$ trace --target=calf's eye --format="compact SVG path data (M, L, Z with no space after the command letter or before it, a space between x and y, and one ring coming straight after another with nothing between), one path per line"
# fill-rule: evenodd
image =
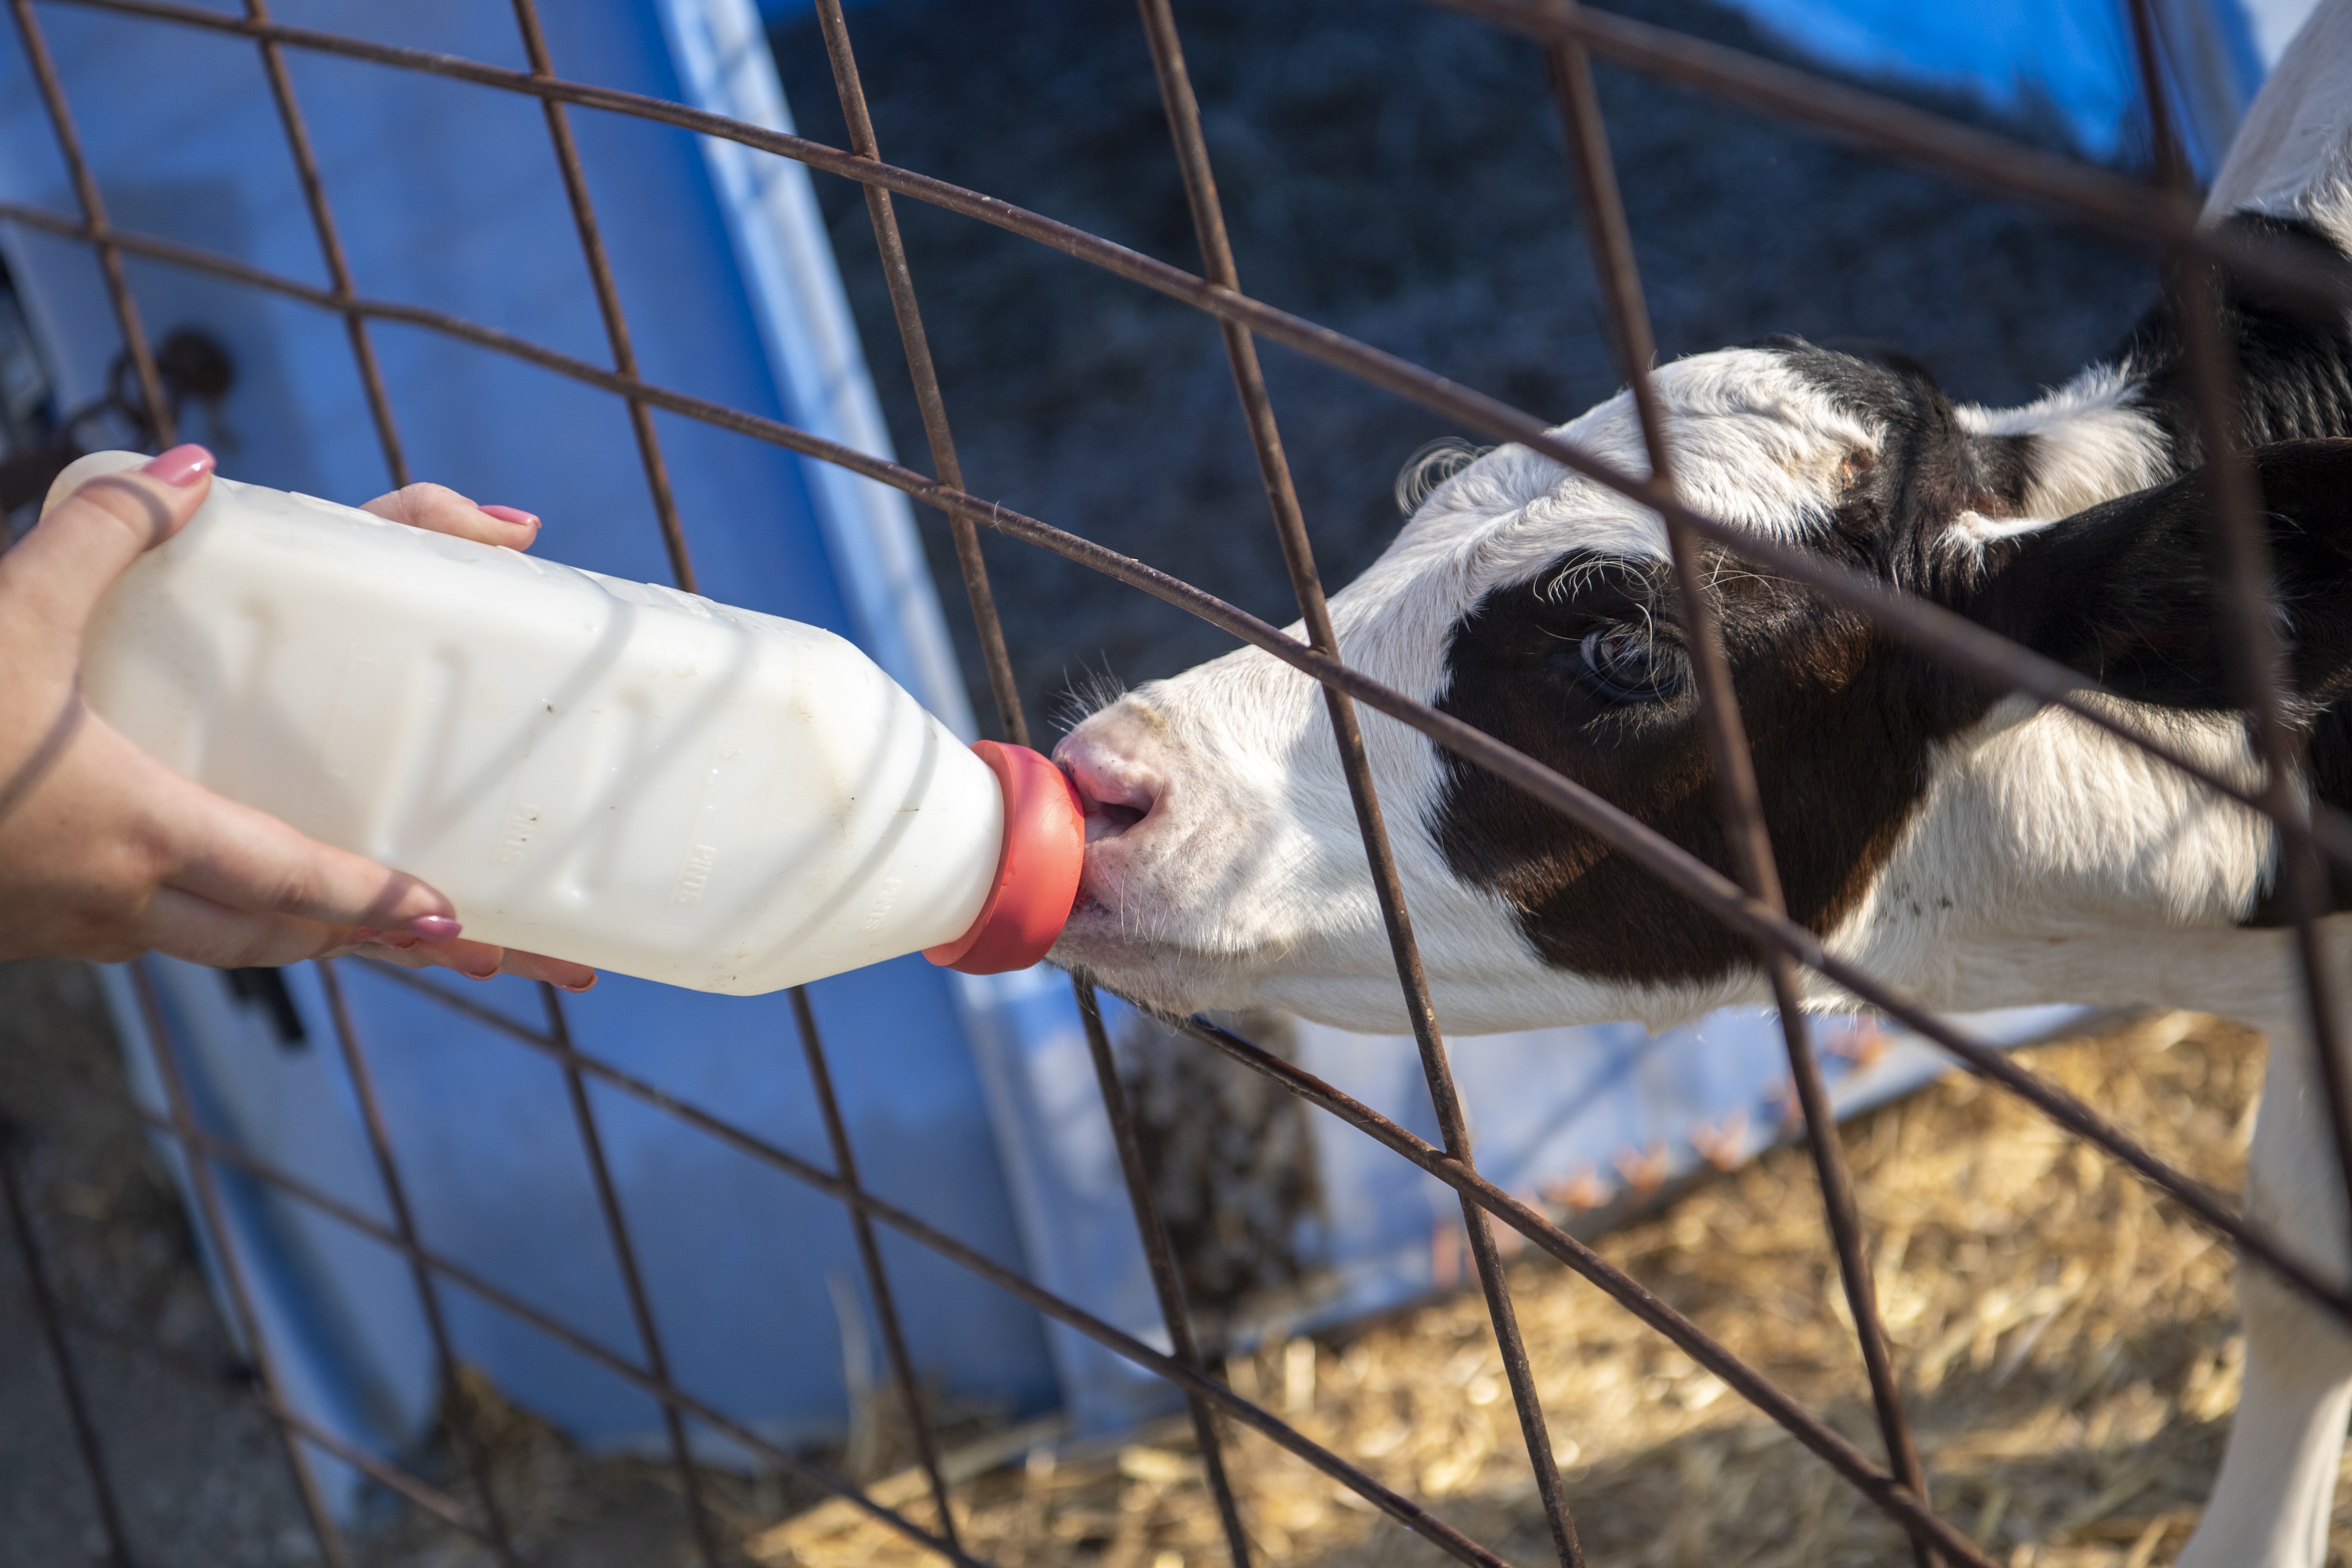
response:
M1578 677L1585 685L1612 702L1626 704L1656 702L1677 695L1688 679L1687 657L1681 648L1654 635L1648 628L1621 625L1592 630L1580 643Z

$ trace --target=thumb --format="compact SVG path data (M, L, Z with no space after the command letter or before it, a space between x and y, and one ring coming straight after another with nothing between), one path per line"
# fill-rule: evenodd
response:
M141 554L180 531L208 495L215 459L203 446L184 444L134 468L99 473L46 508L36 527L0 559L0 622L20 659L77 657L84 627L101 596ZM117 461L131 455L98 455L99 459Z

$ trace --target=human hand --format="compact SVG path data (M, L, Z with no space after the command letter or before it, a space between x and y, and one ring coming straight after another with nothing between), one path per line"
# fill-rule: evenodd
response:
M584 991L596 973L583 966L463 939L451 902L420 880L310 839L273 818L215 795L157 762L86 706L77 678L84 627L103 593L140 554L182 528L209 492L214 459L202 446L180 445L135 470L95 478L56 505L0 561L0 959L47 955L116 962L152 950L216 967L271 966L352 952L414 967L445 966L480 979L504 972ZM526 549L538 533L538 518L509 507L480 507L443 486L417 484L367 504L366 510L387 519L491 544Z

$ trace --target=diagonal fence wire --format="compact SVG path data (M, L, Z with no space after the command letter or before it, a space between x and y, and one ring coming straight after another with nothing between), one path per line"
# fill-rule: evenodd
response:
M1674 846L1549 770L1465 725L1392 694L1218 600L1121 556L973 497L945 494L932 482L782 426L665 393L680 409L885 478L937 505L958 507L1000 531L1045 546L1166 600L1419 727L1450 748L1506 776L1536 797L1616 839L1701 905L1745 928L1766 932L1801 958L1827 967L1832 977L1943 1044L1979 1071L2020 1093L2074 1132L2120 1157L2189 1209L2315 1298L2346 1311L2340 1293L2313 1277L2209 1193L2148 1155L2080 1103L1941 1025L1941 1021L1823 955L1811 935L1791 925L1776 931L1744 905L1736 888L1696 862L1684 863ZM571 373L595 383L608 374L582 365ZM544 353L516 348L523 357L543 361Z
M157 1343L153 1336L127 1331L58 1296L20 1197L0 1190L0 1199L8 1202L26 1280L19 1291L39 1319L53 1362L65 1376L69 1406L83 1399L74 1362L65 1343L65 1330L159 1368L184 1383L212 1391L250 1407L496 1552L497 1537L452 1497L294 1411L241 1367L228 1368L200 1361ZM72 1416L86 1472L100 1503L113 1568L133 1567L95 1426L86 1412ZM53 1086L96 1100L107 1110L138 1119L156 1133L177 1139L177 1128L169 1116L100 1092L48 1064L31 1060L16 1064L49 1077ZM21 1181L5 1143L0 1143L0 1189Z
M1710 541L1867 616L1883 630L1984 680L2066 709L2225 797L2261 812L2268 808L2260 791L2116 716L2090 679L1967 621L1805 549L1769 539L1695 511L1636 476L1558 435L1535 416L1321 326L1073 227L939 180L675 103L592 85L543 78L463 59L272 24L267 26L153 0L50 0L247 36L646 119L730 140L941 207L1040 242L1289 347L1496 440L1517 443L1686 525ZM367 301L356 308L498 350L625 396L766 439L895 485L961 516L950 498L922 494L923 477L895 466L869 467L866 455L719 404L665 392L446 313L389 301ZM1844 90L1856 127L1876 115L1906 131L1872 150L1916 155L1931 166L1979 180L1996 194L2042 196L2063 205L2065 182L2019 177L2038 162L2077 172L2086 190L2112 201L2143 186L1871 95ZM2318 264L2305 249L2262 238L2193 228L2193 213L2177 227L2168 221L2121 225L2126 236L2229 266L2242 283L2261 283L2281 301L2315 310L2352 310L2352 264ZM191 247L61 217L22 204L0 203L0 216L337 308L325 291ZM2352 816L2327 807L2277 822L2291 840L2308 836L2331 862L2352 870ZM1709 45L1703 49L1780 74L1762 106L1794 115L1809 76ZM1580 12L1571 21L1530 13L1519 17L1538 37L1611 37L1593 21L1604 13ZM1712 89L1744 78L1718 63L1688 72L1692 84ZM1628 57L1673 75L1636 49ZM2127 210L2162 215L2160 204Z
M1188 1306L1168 1253L1168 1238L1148 1174L1139 1156L1130 1111L1109 1055L1090 988L1073 977L1074 998L1084 1019L1105 1111L1121 1154L1121 1175L1149 1265L1160 1310L1174 1354L1192 1365L1201 1364ZM862 188L935 472L943 484L961 487L961 470L889 192L871 183ZM1028 745L1032 738L974 524L968 517L950 516L950 533L1002 732L1016 744ZM817 0L816 12L855 155L878 162L879 150L840 0ZM1249 1568L1248 1539L1228 1477L1213 1414L1200 1397L1186 1398L1207 1481L1223 1525L1229 1561L1237 1568Z
M1090 1058L1113 1134L1113 1141L1154 1290L1170 1337L1172 1355L1190 1366L1203 1365L1170 1239L1153 1188L1140 1141L1103 1019L1096 987L1082 975L1073 975L1073 984ZM1213 1408L1202 1396L1188 1395L1187 1408L1234 1568L1248 1568L1251 1561L1247 1533L1226 1471L1223 1440Z
M1376 682L1232 605L1147 564L979 497L948 489L929 477L773 420L635 382L490 329L416 307L374 301L372 312L429 328L605 389L826 461L900 488L916 499L1072 560L1177 607L1407 725L1612 842L1712 917L1771 942L1839 988L1916 1031L2126 1165L2305 1295L2340 1315L2352 1317L2352 1294L2325 1281L2208 1189L2157 1157L2075 1099L1956 1030L1906 994L1827 952L1817 934L1749 904L1739 888L1647 826L1544 765L1449 715ZM1885 630L1991 683L2075 710L2221 795L2261 810L2263 801L2235 780L2134 731L2084 699L2084 679L1925 601L1896 599L1847 569L1801 551L1738 534L1674 502L1572 444L1537 433L1527 444L1609 476L1616 487L1656 507L1679 510L1698 532L1718 531L1729 546L1873 616ZM124 248L296 298L323 301L324 293L230 260L147 236L117 235ZM17 204L0 203L0 216L58 234L87 238L82 225ZM2315 841L2336 862L2352 858L2323 831L2329 815L2314 811ZM1496 403L1497 425L1532 419ZM1431 390L1423 401L1443 407L1449 394Z
M274 25L263 26L153 0L51 0L249 36L556 100L587 105L724 138L950 210L1036 241L1265 336L1498 441L1517 442L1686 525L1711 541L1871 618L1881 629L1969 673L2065 709L2231 800L2264 811L2259 792L2155 735L2137 730L2101 702L2095 683L1931 603L1908 598L1841 564L1714 519L1654 491L1648 482L1556 434L1538 418L1382 351L1087 233L941 181L675 103L587 84L550 80L458 58ZM625 396L767 439L920 494L921 476L862 466L866 455L719 404L661 391L446 313L389 301L366 301L363 310L493 348ZM2262 238L2152 222L2127 235L2229 265L2242 282L2260 282L2284 302L2328 311L2352 308L2352 266L2319 265L2305 250ZM0 204L0 216L336 308L325 292L243 264L149 236L131 236L17 204ZM2065 163L2028 148L1864 94L1865 109L1930 122L1884 151L1990 142L1958 165L1998 193L2035 195L2043 184L2015 178L2011 164ZM2329 807L2277 824L2293 840L2308 835L2333 862L2352 869L2352 817ZM2090 186L2143 189L2104 172L2087 171Z
M887 1274L869 1216L853 1205L848 1215L894 1377L932 1500L940 1537L952 1547L961 1548L947 1485L942 1473L936 1439L929 1419ZM858 1169L807 988L798 985L790 989L790 1000L803 1056L824 1123L836 1176L849 1188L860 1187Z
M616 373L634 381L638 373L635 348L564 104L551 97L542 99L545 120ZM675 500L665 456L646 403L632 397L626 401L628 417L676 588L697 592L696 576ZM533 79L552 80L555 75L534 0L511 0Z
M2167 258L2167 294L2187 346L2200 451L2215 502L2206 519L2210 557L2220 566L2223 653L2262 767L2263 807L2273 821L2284 823L2302 816L2313 780L2304 735L2290 727L2284 709L2294 695L2280 633L2281 613L2260 493L2234 411L2242 368L2222 326L2221 290L2210 268L2189 256L2176 254ZM2348 1222L2352 1224L2352 1093L2342 1052L2336 982L2326 966L2318 925L2332 904L2326 869L2303 839L2282 836L2276 876L2281 904L2294 930L2297 966ZM2142 98L2151 128L2159 187L2170 193L2194 194L2187 162L2172 126L2155 26L2147 0L2130 0L2128 7Z
M285 61L283 46L266 36L257 42L267 77L334 297L344 302L343 318L347 339L391 483L394 489L407 486L411 476L365 316L349 307L357 293L338 225L333 216L307 126ZM244 0L247 19L267 26L271 20L265 0Z
M633 380L638 375L635 347L565 106L551 99L542 100L545 122L616 373ZM567 1066L564 1084L644 1354L656 1379L669 1383L667 1355L625 1213L611 1176L600 1128L584 1082ZM675 586L684 592L696 591L697 580L664 455L646 402L629 397L625 407ZM722 1555L682 1416L676 1406L666 1404L660 1407L690 1530L705 1568L718 1568ZM512 0L512 8L533 78L545 80L555 75L535 0ZM568 1025L562 996L544 981L539 985L551 1033L568 1040Z
M430 1273L411 1260L411 1278L433 1348L446 1429L472 1480L483 1511L483 1532L503 1568L517 1568L520 1562L492 1480L488 1446L471 1421L472 1402L466 1397L437 1282ZM411 1247L418 1242L414 1215L370 1068L334 961L321 958L316 965L334 1033L384 1197L397 1233Z
M966 487L889 189L869 182L861 185L936 476L951 489ZM1032 739L975 526L968 517L950 517L950 535L1003 734L1013 743L1026 746ZM840 0L815 0L815 8L855 157L880 164L880 153Z
M34 1228L18 1166L17 1130L0 1124L0 1204L4 1204L25 1279L24 1292L30 1301L58 1384L82 1469L99 1517L111 1568L136 1568L113 1479L79 1373L64 1334L65 1320Z
M1242 295L1232 275L1195 116L1187 145L1183 104L1169 89L1182 68L1163 0L1141 0L1209 269L1199 278L1009 205L880 163L834 0L820 0L854 150L847 153L658 101L554 78L530 0L516 0L532 70L527 74L286 26L248 0L243 18L144 0L60 1L242 34L263 44L276 86L285 78L272 49L284 45L371 59L538 96L545 107L612 342L615 370L603 371L442 314L355 297L348 277L331 264L330 290L318 290L231 262L111 229L84 161L27 0L10 0L72 175L81 213L79 222L10 204L0 214L90 242L106 268L128 350L160 420L168 414L127 286L121 283L120 256L144 255L310 301L342 315L357 350L365 320L404 320L480 344L604 388L628 402L667 542L681 585L692 582L647 413L653 406L761 438L880 479L947 513L1008 733L1026 735L977 550L977 527L1044 547L1163 599L1265 650L1324 684L1345 754L1350 703L1363 702L1402 721L1615 843L1703 910L1742 932L1764 953L1787 1019L1793 1015L1789 961L1802 964L1951 1051L2127 1164L2200 1218L2237 1240L2251 1258L2341 1314L2347 1295L2222 1203L2130 1141L2084 1106L1933 1019L1899 992L1857 972L1787 918L1774 896L1768 842L1743 856L1744 889L1551 770L1448 716L1373 683L1340 664L1254 355L1252 335L1265 335L1503 440L1513 439L1652 507L1675 540L1678 564L1694 539L1734 551L1870 614L1874 622L1977 675L2067 707L2226 794L2266 811L2277 825L2283 854L2315 868L2319 856L2352 864L2352 835L2342 817L2326 810L2305 810L2284 793L2292 762L2273 748L2260 790L2209 770L2129 729L2105 711L2084 678L1807 553L1739 534L1675 498L1652 411L1644 418L1654 445L1652 473L1629 475L1552 435L1530 416ZM1129 559L971 497L957 465L891 211L892 193L908 194L1058 247L1218 318L1234 352L1235 374L1310 634L1304 643ZM936 480L866 457L772 422L648 386L638 374L562 110L567 103L655 120L722 136L859 181L865 186L938 471ZM2154 243L2200 267L2216 264L2305 307L2339 309L2351 296L2342 267L2319 267L2275 250L2194 229L2195 207L2179 192L2152 192L2138 183L2037 153L1807 74L1558 0L1438 0L1538 38L1555 53L1578 47L1832 132L1890 156L1907 157L1985 187L2058 206L2107 229ZM1482 1233L1490 1213L1603 1288L1787 1427L1912 1533L1923 1554L1933 1546L1958 1561L1980 1563L1982 1554L1926 1508L1915 1457L1906 1471L1898 1440L1899 1407L1886 1431L1898 1474L1881 1470L1639 1287L1478 1176L1469 1162L1466 1130L1440 1150L1201 1019L1177 1021L1180 1027L1362 1128L1464 1195L1465 1223ZM1180 1358L1160 1357L865 1193L853 1178L828 1186L821 1172L796 1170L862 1215L870 1212L1286 1445L1465 1561L1497 1561L1415 1507L1275 1421ZM581 1118L652 1371L626 1373L661 1403L676 1438L684 1412L726 1433L734 1425L671 1385L590 1116ZM571 1049L559 1006L551 995L548 1031L529 1041L559 1055L572 1085L575 1109L585 1109L583 1073L686 1115L708 1133L744 1148L749 1134L685 1108ZM1391 861L1383 904L1433 1091L1443 1106L1451 1091ZM1717 667L1710 698L1736 835L1759 824L1738 799L1738 719ZM1387 853L1369 769L1349 770L1377 887ZM1621 353L1642 326L1629 250L1611 298ZM179 1113L169 1128L181 1139L193 1170L208 1177L208 1158L236 1163L232 1154ZM1838 1232L1833 1124L1816 1120L1816 1155ZM2226 406L2226 363L2202 359L2198 391L2209 418ZM2242 542L2231 576L2241 595L2266 592L2259 555L2244 555ZM1552 1491L1547 1510L1563 1563L1573 1559L1572 1528ZM1539 1480L1549 1466L1548 1445L1537 1454L1542 1412L1520 1406ZM2333 1071L2325 1044L2331 1014L2315 968L2314 1021L2320 1033L2324 1072ZM884 1509L893 1526L964 1561L952 1541L933 1538ZM1499 1338L1510 1313L1507 1288L1487 1297ZM2259 724L2275 688L2263 681L2248 698ZM1854 1301L1866 1360L1876 1316ZM308 1474L282 1406L280 1423L299 1477ZM1839 1243L1851 1293L1860 1248ZM1810 1056L1800 1025L1790 1035L1792 1066ZM442 1267L407 1235L407 1254L423 1269ZM299 141L289 90L279 95L290 141ZM324 246L332 232L321 194L312 203ZM320 1529L321 1550L333 1561L340 1544L329 1521ZM378 425L397 474L387 407ZM2244 661L2259 674L2264 669L2257 639ZM1703 600L1686 591L1706 641ZM152 988L141 977L142 1003L155 1015ZM1639 393L1639 355L1626 355ZM2327 1086L2339 1111L2344 1098L2333 1078ZM199 1183L210 1221L217 1209ZM2312 949L2307 908L2302 936Z
M212 1160L199 1145L207 1139L198 1122L163 1002L143 962L132 964L131 979L169 1109L168 1125L182 1150L205 1234L212 1239L212 1249L231 1309L234 1331L275 1411L286 1410L285 1382L275 1348L260 1324L238 1239L227 1226ZM352 1553L320 1484L310 1448L292 1423L280 1420L278 1431L300 1502L328 1568L354 1568Z
M89 165L47 39L27 0L10 0L12 17L68 173L85 226L89 229L110 306L137 382L147 419L160 449L172 445L176 436L174 413L163 386L136 300L123 271L121 249L110 242L108 212Z
M1037 1286L1003 1265L908 1212L726 1121L683 1103L646 1081L554 1038L437 988L405 970L371 966L373 971L394 983L431 992L454 1011L471 1017L597 1082L695 1127L719 1142L877 1219L1028 1304L1182 1388L1201 1393L1224 1411L1322 1470L1462 1562L1502 1568L1502 1560L1433 1514L1297 1432L1278 1417L1235 1395L1222 1383ZM877 1520L961 1564L978 1563L832 1471L765 1438L707 1402L520 1299L459 1262L402 1239L396 1230L225 1138L178 1124L133 1102L123 1106L130 1113L206 1155L309 1206L424 1266L675 1409L788 1470L824 1486Z
M1073 976L1074 998L1084 1021L1100 1095L1120 1154L1121 1173L1171 1349L1179 1359L1197 1368L1202 1364L1187 1303L1171 1256L1168 1236L1090 987ZM889 192L866 183L864 194L935 470L942 484L961 488L961 472ZM1016 744L1028 745L1033 736L1015 680L973 520L950 514L951 537L1003 732ZM878 162L879 152L840 0L816 0L816 11L855 155ZM1214 1414L1199 1396L1187 1396L1187 1406L1233 1568L1250 1568L1249 1541L1232 1488Z
M554 986L539 982L548 1035L562 1048L561 1065L568 1102L614 1262L620 1275L639 1350L652 1381L663 1387L674 1387L667 1354L624 1206L612 1176L601 1129L586 1083L571 1051L568 1018ZM663 1399L660 1413L681 1487L681 1500L698 1552L708 1568L718 1568L722 1553L702 1491L680 1406Z
M409 1501L416 1509L487 1546L494 1546L492 1535L456 1499L287 1406L245 1379L228 1375L159 1345L152 1338L107 1323L91 1313L58 1302L53 1308L59 1329L97 1343L165 1372L176 1380L246 1406ZM118 1564L131 1560L118 1556Z
M1838 1432L1664 1301L1540 1213L1412 1132L1301 1070L1206 1019L1155 1015L1335 1114L1462 1194L1603 1290L1774 1419L1890 1514L1929 1531L1947 1552L1971 1565L1989 1563L1967 1537L1933 1514ZM608 1061L581 1054L562 1042L404 969L372 964L369 971L396 987L421 993L536 1051L575 1065L587 1076L705 1133L734 1150L855 1207L1136 1364L1205 1397L1465 1561L1492 1561L1438 1520L1199 1370L1151 1348L886 1200L850 1187L820 1168Z
M1917 1497L1929 1495L1916 1441L1906 1411L1868 1257L1841 1131L1801 1005L1799 975L1790 956L1765 945L1757 949L1769 984L1834 1250L1891 1470ZM1665 420L1651 375L1655 345L1590 63L1582 46L1568 41L1546 49L1548 71L1559 106L1582 215L1622 373L1629 384L1654 485L1673 495L1675 482ZM1785 917L1786 903L1718 617L1704 580L1700 547L1686 526L1664 521L1675 581L1674 611L1685 632L1716 778L1719 816L1736 856L1743 890L1767 910ZM1935 1568L1936 1560L1924 1538L1914 1537L1916 1568Z
M1450 1156L1471 1167L1472 1140L1435 1013L1355 706L1346 693L1324 687L1327 716L1351 800L1429 1094ZM1312 648L1336 658L1340 649L1253 337L1244 326L1226 320L1219 326L1288 573ZM1465 1198L1462 1205L1463 1223L1556 1554L1563 1568L1582 1568L1583 1554L1560 1483L1546 1419L1497 1248L1486 1213ZM1213 287L1238 292L1239 277L1180 38L1168 0L1138 0L1207 279Z
M957 1551L895 1510L872 1499L853 1482L813 1460L778 1445L582 1331L533 1306L464 1264L403 1238L398 1230L336 1197L254 1155L239 1144L196 1127L189 1127L133 1100L118 1100L118 1108L173 1140L192 1157L199 1154L267 1187L286 1194L435 1274L679 1413L697 1420L787 1472L813 1482L917 1542L930 1546L964 1568L986 1568L978 1560ZM270 1408L282 1426L288 1424L283 1406L271 1397ZM525 1029L524 1033L557 1055L553 1042ZM370 1474L401 1490L389 1469ZM169 1023L151 1020L150 1028L169 1029ZM589 1063L592 1077L599 1064Z

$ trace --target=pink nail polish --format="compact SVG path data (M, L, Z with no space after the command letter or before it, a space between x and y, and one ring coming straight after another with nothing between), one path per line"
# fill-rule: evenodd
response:
M461 934L462 925L454 918L436 915L425 915L414 918L406 923L405 930L415 936L428 941L440 942L454 940Z
M175 487L187 486L212 471L215 464L215 456L203 445L190 443L178 445L161 454L143 465L142 472Z
M483 505L478 507L478 510L499 520L523 526L537 526L541 521L537 515L518 508L499 505Z

